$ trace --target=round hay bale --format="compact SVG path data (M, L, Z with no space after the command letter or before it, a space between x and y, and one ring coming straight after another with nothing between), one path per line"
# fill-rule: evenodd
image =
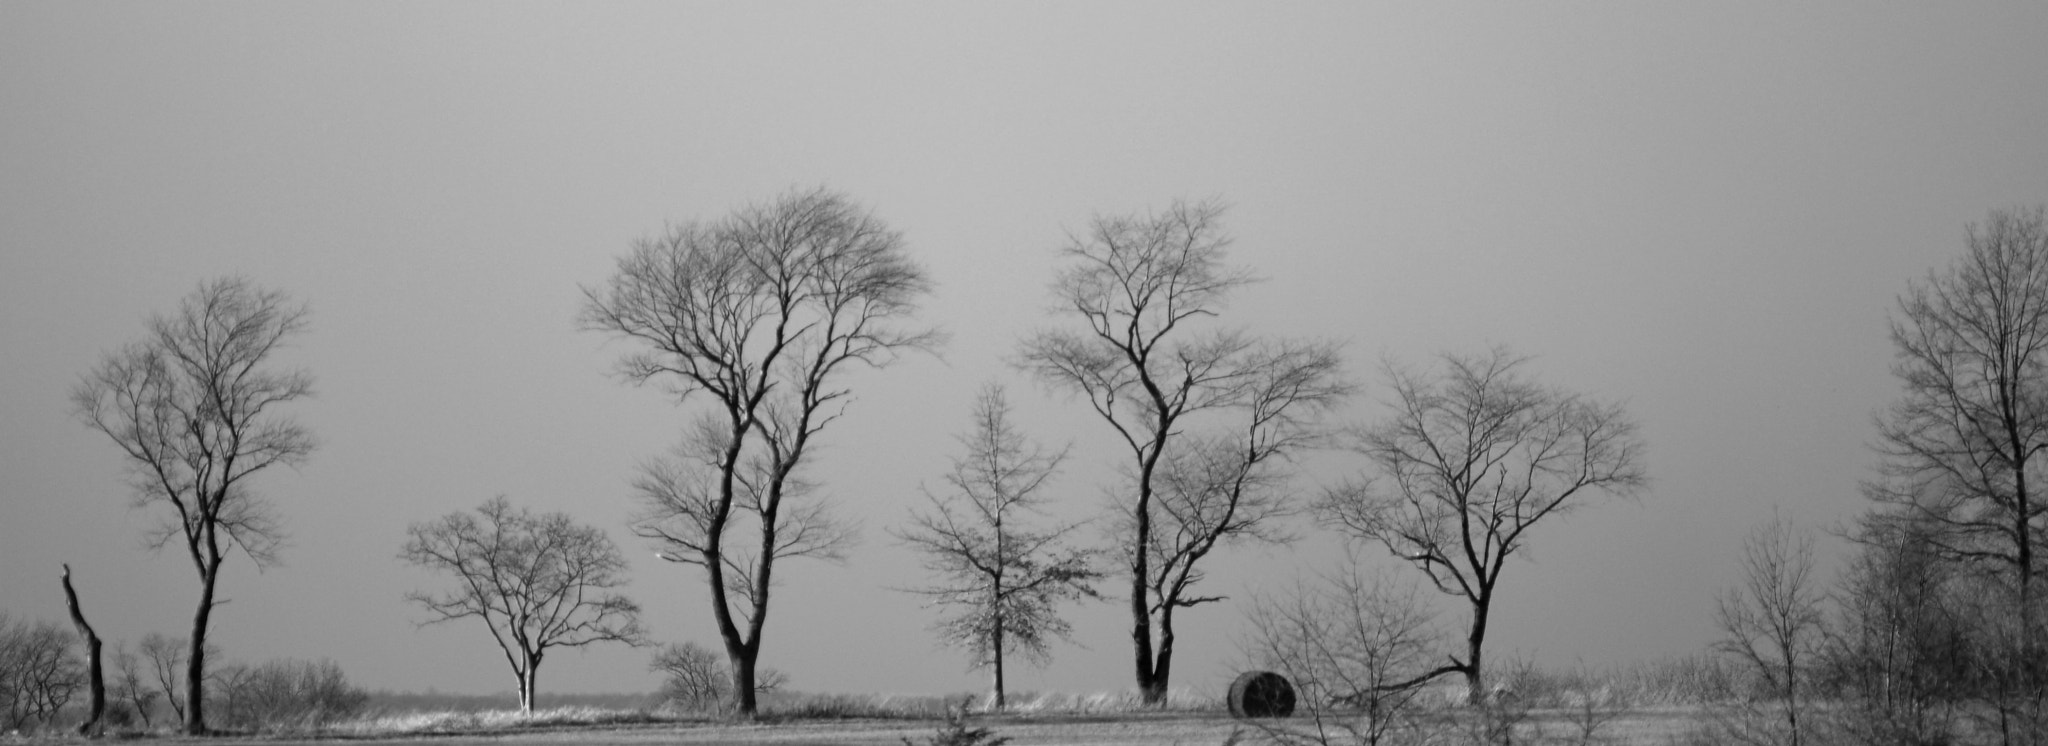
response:
M1292 715L1296 702L1295 692L1290 682L1282 675L1271 671L1252 671L1241 674L1231 685L1228 696L1228 706L1232 715L1239 718L1286 717Z

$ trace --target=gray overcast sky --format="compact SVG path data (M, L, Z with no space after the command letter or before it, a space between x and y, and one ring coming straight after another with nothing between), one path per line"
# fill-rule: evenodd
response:
M715 640L699 577L656 560L624 530L632 465L671 444L686 416L657 391L619 385L608 368L624 347L573 329L582 286L601 282L632 239L808 184L842 189L900 230L938 284L926 316L954 335L946 354L866 376L813 473L867 529L847 565L790 564L772 613L764 660L810 691L938 692L980 687L957 652L935 650L918 599L888 589L918 582L916 559L885 536L945 466L982 380L1009 381L1033 436L1076 446L1060 497L1075 515L1095 506L1115 454L1083 403L1048 394L1003 365L1020 334L1046 322L1056 247L1093 213L1136 211L1182 197L1227 199L1236 259L1268 279L1240 295L1227 320L1260 332L1341 339L1366 390L1346 418L1377 417L1376 361L1507 343L1535 356L1544 381L1628 402L1649 444L1653 486L1638 504L1609 504L1543 528L1496 609L1492 650L1552 664L1621 662L1698 651L1712 638L1712 594L1734 582L1740 537L1775 505L1812 526L1846 521L1861 510L1872 415L1895 396L1884 320L1897 292L1961 250L1965 226L1993 208L2048 202L2048 6L2039 3L989 4L134 4L0 3L0 578L0 610L61 620L58 562L73 564L88 611L108 638L186 632L198 586L187 560L138 546L152 514L130 510L113 445L70 418L65 397L77 377L206 277L239 272L311 303L313 329L278 361L312 369L320 396L295 410L323 442L307 467L264 479L294 535L282 567L258 575L242 555L230 559L216 637L234 659L330 656L372 688L509 691L505 664L475 624L419 629L402 593L439 582L396 561L405 526L500 494L608 528L635 559L633 591L661 640ZM1130 687L1127 619L1110 603L1073 612L1079 643L1011 686L1086 692ZM1339 559L1338 541L1302 526L1300 542L1230 551L1211 580L1232 597ZM1217 691L1228 680L1236 602L1184 613L1176 686ZM550 657L542 691L651 689L643 652L616 649ZM1362 465L1340 455L1318 459L1303 492Z

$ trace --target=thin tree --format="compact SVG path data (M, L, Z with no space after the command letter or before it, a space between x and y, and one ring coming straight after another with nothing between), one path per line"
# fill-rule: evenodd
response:
M1356 432L1355 448L1372 462L1381 478L1330 489L1318 506L1322 517L1354 538L1381 544L1422 571L1440 592L1467 600L1471 614L1464 655L1406 685L1449 673L1464 674L1474 703L1485 703L1482 653L1495 594L1508 559L1526 546L1535 525L1581 508L1597 491L1632 497L1646 480L1641 459L1643 446L1621 406L1538 384L1521 370L1527 359L1499 346L1482 355L1445 354L1440 369L1420 373L1389 363L1385 368L1395 413L1384 422Z
M171 706L174 715L181 723L184 719L184 709L179 696L178 672L185 659L186 646L183 640L166 636L156 631L145 635L138 645L141 654L148 660L153 678L166 702ZM218 647L210 647L207 652L209 660L215 658L219 652Z
M1315 443L1314 418L1349 391L1338 377L1338 355L1331 344L1259 339L1240 331L1207 327L1234 291L1254 281L1248 271L1224 264L1230 240L1221 223L1222 204L1174 202L1164 213L1095 217L1086 235L1072 236L1063 252L1071 261L1052 285L1059 312L1079 320L1082 328L1043 330L1024 340L1016 363L1046 384L1082 395L1125 445L1127 487L1115 497L1116 542L1129 570L1135 679L1145 703L1161 704L1166 698L1175 643L1174 611L1221 599L1191 592L1202 576L1195 564L1222 542L1266 536L1270 519L1286 510L1283 492L1288 456Z
M968 650L973 668L992 667L993 709L1006 707L1005 653L1015 652L1040 665L1048 660L1051 640L1068 638L1072 627L1057 613L1060 602L1097 597L1090 583L1101 575L1092 566L1092 552L1066 544L1067 538L1083 524L1075 522L1037 530L1030 522L1031 514L1042 514L1047 499L1041 492L1066 456L1031 443L1014 426L1003 387L991 383L980 391L973 410L974 430L958 438L967 453L953 461L942 496L926 492L931 510L913 513L909 526L891 533L924 556L926 569L940 579L935 584L911 589L954 611L933 626L944 642Z
M116 672L115 691L118 699L125 702L131 711L142 720L145 729L153 728L152 712L158 692L151 690L142 670L141 657L127 647L125 643L117 642L113 658Z
M934 332L906 325L931 286L924 271L907 256L901 235L842 195L816 188L743 208L718 221L687 223L635 244L605 286L586 289L581 326L629 341L641 348L619 361L621 377L636 384L661 386L683 403L700 396L710 401L671 456L644 464L634 489L643 506L633 530L663 547L662 558L703 568L714 618L731 667L737 714L750 717L757 711L755 678L776 563L792 557L839 558L853 534L850 525L830 515L800 471L817 435L843 414L851 393L842 379L857 369L887 366L905 352L928 350L940 340ZM733 535L752 529L750 543Z
M151 547L160 548L175 538L182 540L202 584L189 642L186 676L185 733L206 734L203 700L208 630L221 566L231 550L239 546L260 568L275 563L283 532L274 507L253 488L251 478L276 465L298 466L310 455L315 445L310 431L275 409L311 394L312 376L303 370L279 371L266 366L269 357L306 328L307 310L280 292L263 289L239 276L208 281L183 299L176 314L152 318L147 337L105 357L78 385L71 396L78 417L118 445L131 475L137 506L168 505L171 513L149 536Z
M471 617L484 621L517 679L521 711L531 713L537 688L537 672L548 650L612 642L640 645L645 635L638 622L639 606L625 596L610 592L625 585L627 564L619 549L601 529L576 524L568 514L559 512L540 514L514 507L500 495L484 502L474 515L460 510L429 522L411 524L400 558L410 564L454 574L458 587L441 593L411 592L405 597L433 615L423 625Z
M1824 637L1823 593L1814 577L1814 536L1774 514L1773 521L1755 528L1743 542L1743 586L1723 591L1718 601L1716 619L1725 636L1715 647L1746 662L1782 702L1788 743L1798 746L1802 739L1800 692Z

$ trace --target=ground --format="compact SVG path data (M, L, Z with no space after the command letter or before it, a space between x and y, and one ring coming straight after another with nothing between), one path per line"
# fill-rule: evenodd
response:
M643 744L737 744L874 745L925 744L939 724L931 720L847 719L755 724L709 722L606 726L563 726L472 734L336 739L332 742L446 746L521 746L529 744L574 744L578 746L625 746ZM975 717L969 725L990 728L1012 746L1055 744L1082 746L1190 746L1225 743L1233 731L1243 731L1246 743L1262 743L1260 727L1278 727L1300 732L1314 731L1315 723L1305 718L1261 721L1254 726L1217 713L1167 713L1156 715L1145 714ZM1680 743L1696 722L1696 711L1681 708L1632 710L1602 725L1599 743L1656 745ZM164 739L182 746L230 745L237 746L306 746L323 738L243 738L215 739ZM1538 712L1527 723L1563 743L1575 742L1578 731L1567 712Z

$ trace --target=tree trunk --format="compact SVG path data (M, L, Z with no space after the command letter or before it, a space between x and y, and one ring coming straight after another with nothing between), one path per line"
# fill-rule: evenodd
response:
M522 714L531 715L534 709L537 686L537 671L540 661L540 657L537 653L528 656L525 667L520 676L519 689L520 706Z
M1132 635L1134 650L1136 684L1144 704L1156 704L1164 699L1164 684L1156 678L1152 653L1151 624L1145 601L1147 591L1141 574L1142 564L1134 572L1132 599L1133 626Z
M1166 682L1155 666L1147 581L1149 573L1148 551L1151 529L1149 502L1152 495L1151 479L1164 448L1166 434L1171 432L1172 421L1154 387L1147 381L1147 388L1154 392L1153 399L1160 404L1160 421L1150 454L1142 459L1138 481L1138 499L1134 509L1135 529L1131 539L1132 571L1131 609L1133 616L1133 636L1137 686L1145 705L1158 705L1165 701Z
M90 708L87 720L78 726L77 731L80 735L97 735L105 709L105 690L102 661L102 642L84 616L70 578L69 567L66 563L62 577L62 582L71 619L86 643L90 698Z
M1146 705L1163 706L1167 700L1176 637L1173 626L1173 604L1163 601L1158 620L1159 632L1152 658L1152 675L1149 687L1141 687L1142 700Z
M1490 593L1482 592L1483 598L1474 600L1474 613L1472 625L1468 637L1468 649L1465 672L1469 688L1468 703L1474 706L1482 706L1490 704L1489 693L1485 690L1482 664L1483 647L1490 604Z
M205 638L214 601L218 565L217 561L202 576L202 595L195 614L188 658L186 682L185 734L192 736L203 736L209 732L205 724L203 705L206 666L205 655Z
M1155 658L1153 685L1151 689L1144 692L1144 702L1149 705L1162 706L1166 704L1169 686L1173 651L1171 641L1171 634L1167 633Z
M1004 676L1004 630L1002 616L998 613L995 623L992 639L993 665L993 680L994 692L993 709L1000 711L1006 707L1006 696Z
M744 718L751 718L757 713L758 705L756 693L756 671L757 651L740 646L737 652L733 651L733 646L729 646L729 660L732 673L733 694L736 714Z

